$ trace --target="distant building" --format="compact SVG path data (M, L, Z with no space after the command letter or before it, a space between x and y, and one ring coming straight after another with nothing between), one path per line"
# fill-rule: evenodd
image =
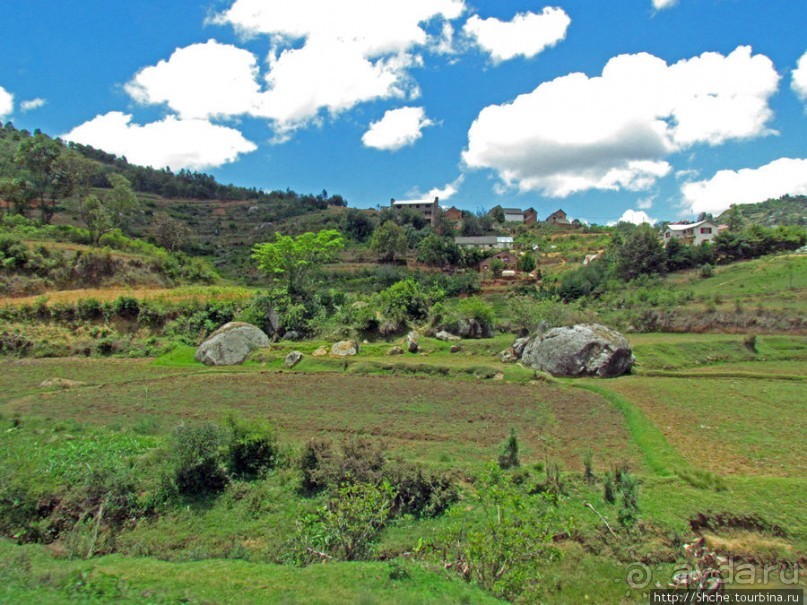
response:
M548 216L545 222L550 225L570 226L571 222L568 220L567 215L561 208Z
M529 208L523 212L524 219L523 222L528 225L534 224L538 222L537 213L534 208Z
M432 202L426 199L414 200L399 200L391 199L390 207L400 210L405 209L411 210L421 214L429 223L433 225L438 211L438 199L436 196Z
M480 273L487 273L491 272L491 262L496 259L500 260L503 264L503 270L512 272L516 271L518 259L514 253L507 251L501 251L480 262L478 269Z
M668 224L663 234L663 239L665 244L673 239L677 239L686 244L695 245L700 245L706 242L712 242L719 231L719 226L710 220L704 220L693 223L686 223L684 222Z
M503 208L504 218L505 223L524 223L524 214L521 209L509 208Z
M462 214L461 210L457 209L457 208L453 206L444 211L444 215L446 219L453 222L462 220Z
M472 237L455 237L454 240L457 246L464 248L477 247L483 249L507 249L513 246L514 241L513 237L507 236L476 236Z

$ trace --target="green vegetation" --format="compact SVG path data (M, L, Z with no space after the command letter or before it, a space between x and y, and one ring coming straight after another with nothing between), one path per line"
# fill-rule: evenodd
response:
M711 551L743 561L789 570L807 558L807 529L803 398L807 352L807 259L791 252L805 243L803 222L792 217L805 200L788 197L758 206L766 221L748 220L752 209L735 207L723 218L730 227L710 246L663 245L651 227L507 226L502 209L464 215L456 230L440 211L432 224L415 211L347 209L341 196L255 191L217 183L207 175L137 167L97 150L6 127L0 132L0 193L11 205L0 223L0 508L0 601L163 603L251 602L516 603L645 602L646 596L626 583L626 567L641 560L665 584L684 557L682 545L700 538ZM633 374L608 381L557 379L505 360L515 338L561 325L596 321L625 330L638 361ZM194 360L195 347L214 330L236 319L264 328L272 342L238 367L206 367ZM514 234L519 277L510 281L501 262L490 261L493 280L477 271L490 252L456 247L456 234ZM341 359L327 352L335 339L355 341L358 355ZM283 361L292 350L303 355L291 371ZM261 287L233 286L226 277Z

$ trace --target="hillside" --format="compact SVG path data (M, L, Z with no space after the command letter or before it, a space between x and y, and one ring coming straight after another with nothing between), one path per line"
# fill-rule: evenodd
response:
M792 225L807 226L807 196L801 195L794 196L786 195L777 199L771 199L757 204L739 204L735 206L743 221L747 223L769 226ZM729 223L733 210L728 209L717 217L718 223Z

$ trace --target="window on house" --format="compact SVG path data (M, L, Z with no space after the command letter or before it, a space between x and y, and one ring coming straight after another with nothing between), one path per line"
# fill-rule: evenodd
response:
M711 234L712 232L712 228L703 228L703 226L700 230L700 233L703 234Z
M669 231L667 232L665 232L665 238L670 238L671 234Z

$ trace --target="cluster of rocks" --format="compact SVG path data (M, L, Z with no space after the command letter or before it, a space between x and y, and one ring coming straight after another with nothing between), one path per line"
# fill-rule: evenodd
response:
M517 339L511 347L500 354L501 360L506 363L520 360L526 366L532 369L548 372L554 376L576 377L581 376L615 377L629 372L636 362L627 339L616 331L599 324L580 324L574 326L555 328L534 336Z

